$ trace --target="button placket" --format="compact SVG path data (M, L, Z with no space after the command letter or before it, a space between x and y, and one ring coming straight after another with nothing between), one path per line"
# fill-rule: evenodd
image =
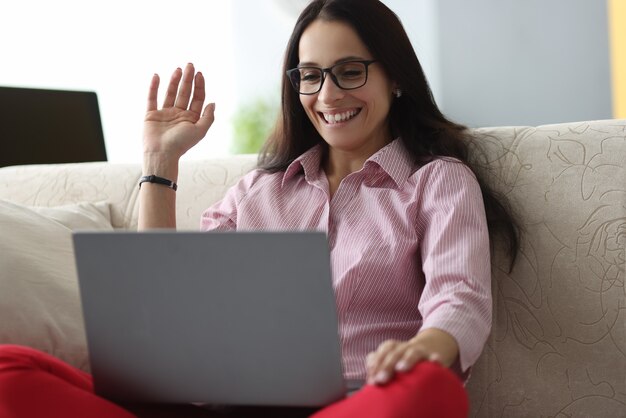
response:
M332 217L333 216L329 216L328 229L328 240L329 246L331 250L335 247L337 238L336 229L335 223Z
M336 244L337 238L337 225L342 213L351 201L353 197L356 193L359 185L354 173L342 180L333 197L329 202L328 223L328 240L331 251Z

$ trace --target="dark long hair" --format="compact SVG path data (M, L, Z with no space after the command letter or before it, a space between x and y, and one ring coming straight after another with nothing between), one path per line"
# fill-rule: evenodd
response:
M304 30L317 19L347 23L355 30L372 55L383 67L386 73L402 90L402 96L393 101L389 113L389 121L392 137L400 137L404 145L417 164L421 165L435 158L454 157L470 167L468 147L471 136L466 127L450 121L441 112L436 104L422 68L406 33L397 15L378 0L314 0L305 9L298 18L286 49L283 73L299 64L299 43ZM259 167L271 172L284 171L292 161L316 144L327 145L309 120L300 102L298 93L293 89L287 77L283 76L282 85L281 115L259 158ZM503 199L490 190L475 170L482 192L492 245L496 236L504 240L512 267L519 248L518 228Z

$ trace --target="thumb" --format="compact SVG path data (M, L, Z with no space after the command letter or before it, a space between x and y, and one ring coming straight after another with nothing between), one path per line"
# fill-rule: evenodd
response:
M209 103L205 108L201 118L198 120L197 125L203 129L206 133L214 121L215 109L215 103Z

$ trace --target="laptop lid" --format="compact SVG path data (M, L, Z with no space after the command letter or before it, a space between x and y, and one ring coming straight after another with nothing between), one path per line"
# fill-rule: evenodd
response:
M0 87L0 167L12 165L33 164L68 163L94 161L106 161L107 157L97 96L95 92L6 87Z
M335 302L331 279L327 241L324 233L312 232L275 233L261 232L116 232L102 233L76 232L73 237L90 359L96 393L111 399L135 402L203 403L238 405L321 406L342 398L346 392L342 371Z

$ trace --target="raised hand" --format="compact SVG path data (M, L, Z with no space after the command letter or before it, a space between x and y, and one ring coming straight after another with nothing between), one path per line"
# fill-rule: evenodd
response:
M202 112L205 98L205 81L201 72L195 73L194 67L191 63L186 65L184 71L179 68L174 71L170 80L162 108L158 110L157 103L157 98L160 79L156 73L153 77L150 86L147 104L147 111L144 123L144 154L161 155L169 160L176 160L200 141L206 134L214 119L215 103L209 103Z

